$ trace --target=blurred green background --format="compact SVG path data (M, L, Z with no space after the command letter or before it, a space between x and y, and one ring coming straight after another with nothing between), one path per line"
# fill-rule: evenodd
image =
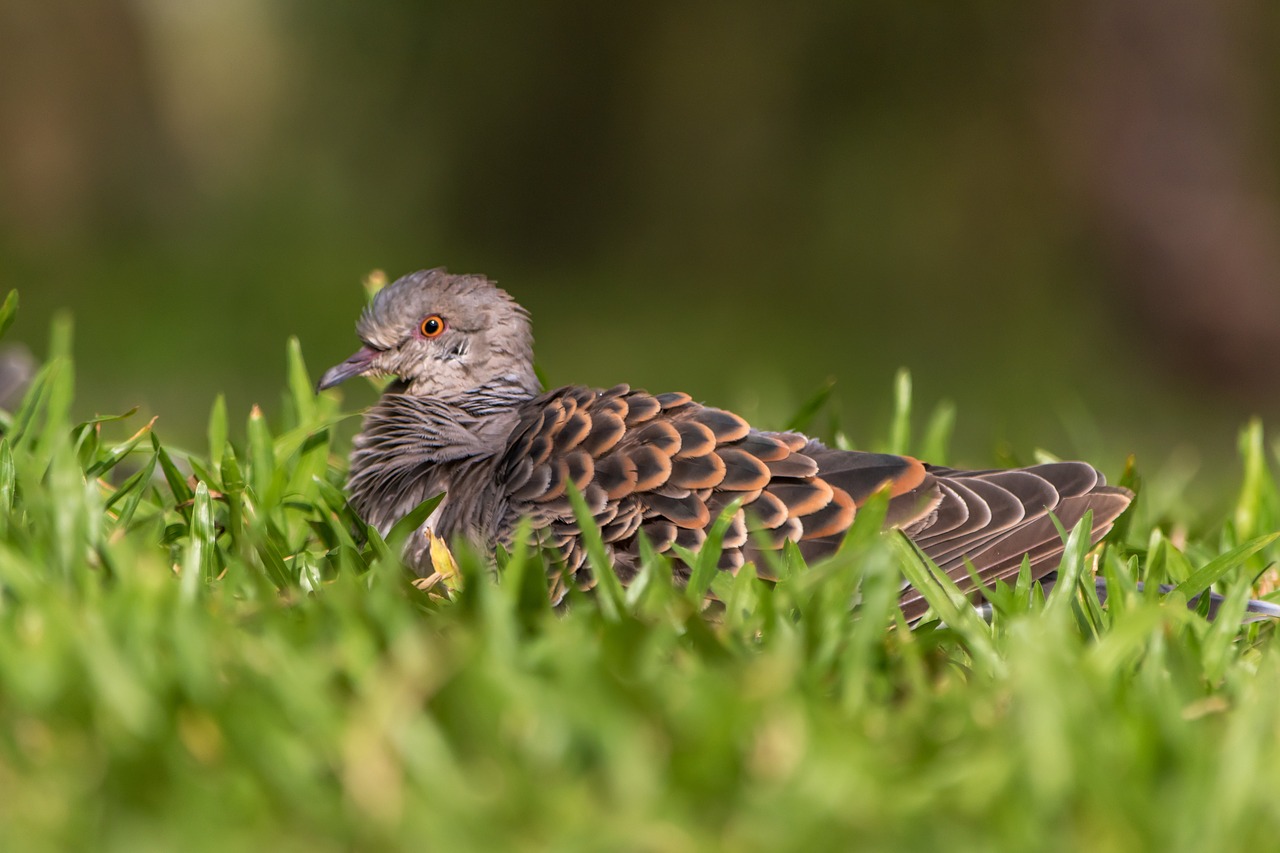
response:
M211 400L222 391L240 418L256 400L275 408L287 336L298 335L314 374L352 352L361 276L378 267L393 277L428 265L490 274L533 311L541 364L551 380L683 390L773 426L832 377L843 427L856 442L883 434L894 370L911 368L920 410L948 397L959 407L955 462L989 465L999 447L1090 455L1114 475L1130 451L1148 471L1198 469L1203 483L1230 482L1234 434L1250 413L1274 414L1280 365L1280 220L1275 165L1280 159L1280 4L1255 0L1083 0L1073 3L813 2L300 3L296 0L0 0L0 286L20 288L24 307L14 334L40 352L55 311L75 316L81 414L143 406L168 436L198 442ZM358 405L373 399L362 387L345 393Z

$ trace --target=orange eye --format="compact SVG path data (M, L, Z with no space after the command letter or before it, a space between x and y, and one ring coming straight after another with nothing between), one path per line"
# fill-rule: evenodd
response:
M433 338L438 336L445 330L445 324L443 319L438 315L430 315L422 321L420 328L422 335L427 338Z

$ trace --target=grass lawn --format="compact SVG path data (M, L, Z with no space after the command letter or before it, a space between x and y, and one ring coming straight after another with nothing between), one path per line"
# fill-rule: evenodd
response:
M654 560L626 591L606 583L559 614L548 607L540 554L510 553L497 577L476 554L458 554L463 588L450 600L416 590L395 556L407 530L365 537L342 496L346 448L333 438L342 414L334 396L315 397L296 341L289 346L289 387L278 411L249 413L244 442L230 442L226 406L214 402L207 451L187 452L130 419L71 420L74 386L67 327L56 328L48 362L0 438L0 850L477 849L701 850L944 849L1184 850L1274 848L1280 835L1280 656L1272 623L1238 624L1245 600L1279 554L1280 505L1260 425L1242 431L1243 478L1232 517L1203 530L1150 508L1177 504L1177 495L1145 494L1106 548L1087 554L1078 535L1070 540L1059 585L1047 599L1024 585L995 591L995 621L987 625L958 603L896 537L879 535L875 506L863 513L840 554L811 568L788 556L780 584L702 573L691 590L673 588L667 568ZM924 586L942 619L907 631L893 601L902 576ZM1184 603L1211 584L1228 597L1223 618L1211 624ZM904 386L890 444L911 449ZM708 582L726 607L712 620L697 605ZM922 433L934 453L945 443L946 413ZM1092 572L1104 572L1113 592L1104 608L1093 593ZM1178 585L1167 597L1135 590L1138 578Z

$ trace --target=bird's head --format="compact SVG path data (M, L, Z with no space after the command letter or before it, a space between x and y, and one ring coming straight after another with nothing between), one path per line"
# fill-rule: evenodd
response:
M513 383L536 393L539 387L532 365L532 335L529 314L502 290L482 275L452 275L442 268L408 274L380 291L365 309L357 324L357 333L364 346L345 361L328 370L318 382L318 390L328 389L356 375L388 375L396 378L400 392L421 396L439 396L466 391L497 381Z

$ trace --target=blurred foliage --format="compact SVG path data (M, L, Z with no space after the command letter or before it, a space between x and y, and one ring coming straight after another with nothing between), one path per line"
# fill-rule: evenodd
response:
M826 3L512 3L329 3L247 0L215 4L53 0L44 4L0 3L0 276L28 298L15 335L42 348L48 317L69 310L79 321L82 415L140 405L181 437L199 433L203 403L222 390L233 410L271 398L281 378L272 355L290 334L303 338L316 361L336 362L357 345L350 328L361 303L359 279L376 266L393 275L436 264L494 276L534 313L541 362L550 380L682 389L775 426L830 379L852 440L866 442L888 415L884 391L899 366L912 368L921 401L956 400L959 457L978 465L1044 444L1061 455L1087 455L1114 469L1130 450L1177 477L1202 465L1217 488L1230 479L1221 453L1239 421L1273 405L1274 394L1233 395L1169 370L1164 337L1147 329L1112 262L1081 169L1073 69L1092 55L1077 19L1052 4ZM1242 90L1265 108L1255 116L1262 163L1276 161L1275 58L1276 9L1257 3L1230 19Z

